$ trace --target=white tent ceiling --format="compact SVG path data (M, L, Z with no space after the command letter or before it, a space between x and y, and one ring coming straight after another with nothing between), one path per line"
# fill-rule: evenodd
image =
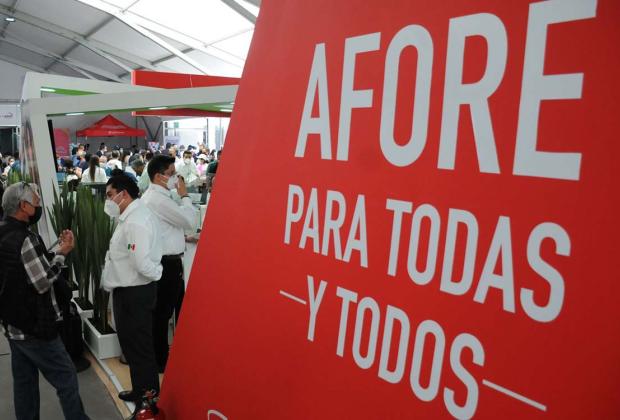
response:
M254 30L254 23L259 10L260 0L6 0L0 0L0 60L34 71L123 82L129 82L131 69L141 69L240 77Z

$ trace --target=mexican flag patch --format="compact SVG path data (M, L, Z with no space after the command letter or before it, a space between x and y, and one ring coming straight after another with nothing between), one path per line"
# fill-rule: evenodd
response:
M135 249L136 245L134 244L128 244L128 250L135 251Z

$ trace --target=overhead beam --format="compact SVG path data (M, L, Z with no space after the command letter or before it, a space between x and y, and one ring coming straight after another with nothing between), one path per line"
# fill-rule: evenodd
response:
M68 67L74 71L80 74L89 79L97 80L96 79L92 74L91 74L83 70L78 67L66 62L57 61L60 63Z
M46 71L41 67L28 63L25 62L18 59L1 54L0 55L0 61L4 61L24 68L30 70L41 73L49 73Z
M111 5L100 0L78 0L94 7L99 6L109 13L115 13L116 10L123 16L133 21L133 23L151 32L162 35L189 47L181 50L183 54L196 50L232 66L242 69L245 62L244 58L233 55L214 46L213 44L233 37L253 29L247 29L207 43L202 40L196 38L175 29L168 27L129 10L132 5L123 9ZM169 54L151 62L154 66L178 56L175 54Z
M174 54L170 54L160 58L153 61L153 64L158 64L176 57ZM185 54L186 54L195 50L195 49L190 47L183 50L181 51Z
M189 47L181 51L186 54L193 51L199 51L238 68L242 69L244 65L244 60L241 58L224 51L212 45L242 34L251 30L243 30L213 41L207 44L201 42L186 35L165 27L161 27L161 29L153 29L159 31L164 35L179 42L189 45ZM173 54L169 54L152 61L153 66L177 57ZM157 25L156 23L152 23L153 25ZM223 54L227 57L222 57ZM124 73L121 77L125 75Z
M125 13L124 9L120 8L99 0L79 0L83 3L112 15L135 31L139 33L149 40L177 57L192 67L204 74L208 74L207 69L195 60L154 33L135 22L135 21L132 17Z
M220 0L224 3L229 7L254 25L256 22L256 16L255 16L248 10L242 6L234 0Z
M11 22L5 21L3 22L2 23L2 27L0 30L0 35L4 35L10 23ZM19 0L13 0L9 8L14 11L16 7Z
M89 78L93 78L91 74L85 73L79 70L86 71L106 78L118 82L125 82L115 74L107 71L71 58L67 58L48 51L29 43L11 36L3 36L5 37L0 37L3 41L17 47L52 59L54 63L59 63L67 66L75 70ZM44 70L49 70L52 66L48 65Z
M202 65L192 58L183 52L152 32L132 22L131 19L123 18L120 20L150 40L171 53L192 67L204 74L209 74L208 70Z
M114 17L108 17L85 34L84 38L88 40L91 36L100 30L104 27L109 23L114 20ZM66 57L78 47L82 45L75 41L74 44L66 50L60 55L63 59ZM47 70L55 63L51 61L46 67Z
M88 40L82 35L44 20L22 12L16 11L12 13L9 7L0 4L0 14L13 16L19 21L53 34L76 42L120 67L126 71L131 72L132 68L119 61L116 57L150 70L159 70L147 60L110 45L94 40Z

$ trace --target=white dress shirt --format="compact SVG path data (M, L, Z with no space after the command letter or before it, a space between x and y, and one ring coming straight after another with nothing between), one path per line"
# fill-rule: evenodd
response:
M102 278L102 284L104 289L109 291L118 287L127 287L145 285L160 279L162 274L162 267L161 263L162 251L161 247L162 243L158 221L156 217L140 199L135 199L124 211L118 219L118 224L110 242L110 248L106 256L106 260Z
M83 183L106 183L108 179L105 172L106 171L99 167L97 167L95 173L95 180L91 179L90 174L90 168L87 168L82 174L82 178L81 178Z
M148 208L156 215L160 222L161 239L163 255L177 255L185 252L185 230L196 232L196 222L198 215L198 211L193 205L191 200L187 197L181 199L180 203L175 202L172 197L170 191L156 184L151 183L141 199Z
M139 177L133 168L129 165L125 168L125 172L128 173L132 174L137 179Z
M107 162L107 165L110 169L114 170L115 169L121 169L121 171L123 167L121 162L117 159L112 159Z
M150 183L150 181L148 173L148 161L145 165L144 169L141 176L138 179L138 186L141 193L144 193L147 189Z
M182 162L179 164L175 165L176 171L177 174L183 177L187 186L192 186L198 183L199 177L198 169L193 161L188 164Z

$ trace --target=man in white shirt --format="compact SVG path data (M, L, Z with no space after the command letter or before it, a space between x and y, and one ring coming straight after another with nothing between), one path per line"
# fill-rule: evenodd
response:
M185 250L185 230L195 232L198 213L188 196L184 180L176 174L174 157L162 155L157 155L149 162L148 173L151 183L142 200L149 209L156 215L160 222L163 274L158 284L157 303L153 318L153 337L157 362L162 373L165 368L169 354L168 337L168 323L175 309L177 320L184 293L183 255ZM181 198L179 203L173 199L170 192L175 189Z
M122 170L123 168L122 164L119 159L120 154L119 153L117 150L113 151L111 155L112 159L110 159L107 163L107 165L111 170L118 169Z
M107 198L104 209L109 216L118 220L118 224L110 242L110 246L106 259L102 280L104 289L112 292L114 318L120 345L129 366L133 390L121 392L118 397L126 401L139 402L146 391L151 390L159 391L159 380L153 345L152 328L153 316L157 295L157 283L162 274L161 255L161 239L158 219L138 198L139 191L136 183L123 173L109 179L106 185L106 194Z
M141 193L144 193L147 189L150 183L150 180L148 174L148 164L152 159L154 155L153 152L149 151L145 154L145 165L142 174L139 179L138 184L139 189Z
M171 146L168 150L169 157L170 156L175 158L175 165L178 165L182 163L182 159L178 156L178 154L176 146Z
M197 185L199 182L199 175L197 167L193 160L191 151L185 151L183 154L183 162L175 164L177 174L184 179L185 183L188 188L188 191L193 192L197 192Z

